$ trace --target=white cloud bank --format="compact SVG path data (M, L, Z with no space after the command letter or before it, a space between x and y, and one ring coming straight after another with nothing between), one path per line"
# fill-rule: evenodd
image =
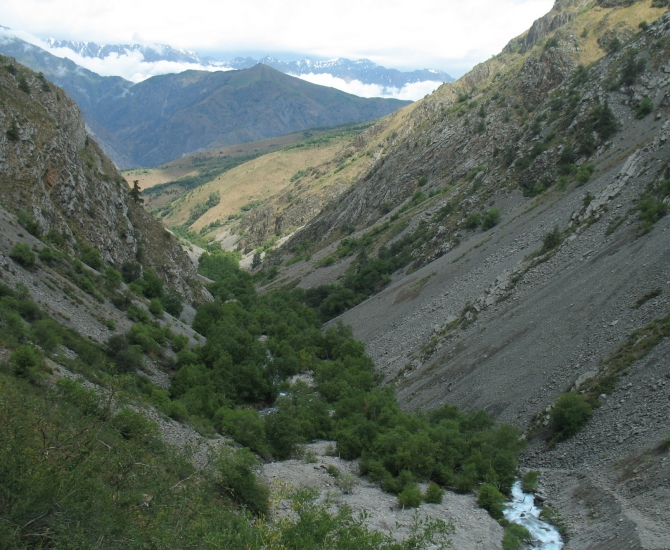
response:
M29 31L39 36L92 41L99 43L163 43L198 51L222 52L233 51L296 52L314 58L345 57L351 59L367 58L383 66L407 70L429 67L438 68L458 77L465 70L495 54L511 39L529 28L533 21L550 10L555 0L378 0L293 0L286 2L271 0L246 0L242 2L222 2L218 0L166 0L159 4L152 0L1 0L0 5L0 24ZM138 74L147 73L142 67Z
M312 83L337 89L357 96L370 98L374 97L391 98L416 101L429 94L442 85L442 82L436 81L426 81L408 84L401 88L391 87L386 87L376 84L366 84L358 80L354 80L348 81L329 74L319 74L309 73L301 75L291 75Z

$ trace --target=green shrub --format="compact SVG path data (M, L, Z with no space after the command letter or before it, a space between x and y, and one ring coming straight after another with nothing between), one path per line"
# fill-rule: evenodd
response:
M558 399L551 413L551 427L555 435L554 440L559 441L567 439L580 431L584 424L588 421L592 414L592 408L581 395L572 392L562 394Z
M543 252L547 252L556 248L562 243L563 239L562 234L557 226L549 233L543 237L543 246L541 250Z
M435 483L431 482L427 488L423 498L424 502L430 503L441 504L443 499L444 493L445 491Z
M544 49L547 50L553 48L555 48L559 46L559 42L558 37L554 36L550 38L545 42Z
M419 488L416 484L408 484L398 495L398 505L404 508L414 508L420 506L422 500L422 496L421 492Z
M644 97L640 102L636 110L635 115L636 113L636 118L641 119L645 118L649 114L653 111L654 106L652 100L648 97Z
M43 263L50 264L59 257L59 253L50 247L48 246L43 246L39 251L38 255L40 259Z
M484 483L479 487L477 501L479 506L487 510L492 517L499 520L503 518L503 505L505 501L504 495L500 492L496 486L488 483Z
M163 305L160 299L155 298L150 301L149 308L149 312L157 318L161 318L164 314L164 310Z
M37 349L29 345L23 345L15 350L10 357L9 362L13 369L15 375L35 382L44 368L44 361Z
M127 262L122 265L121 270L123 281L127 284L135 281L140 278L142 273L142 269L140 264L136 262Z
M423 186L428 182L428 178L425 176L421 176L417 181L417 182L419 186Z
M339 478L340 474L339 470L336 466L332 465L328 465L326 469L326 472L330 475L335 478Z
M106 343L105 350L108 356L112 359L120 373L133 373L142 367L142 355L140 346L135 345L131 345L126 336L120 334L111 336Z
M484 217L482 221L482 230L486 231L492 228L497 225L500 221L501 216L500 209L494 208L488 211Z
M150 323L150 318L148 312L140 306L132 305L127 308L126 314L129 319L135 322Z
M23 210L20 210L17 215L17 220L20 225L26 229L30 234L39 238L42 232L39 222L37 222L32 214Z
M100 270L103 264L100 251L96 249L89 247L85 247L82 251L80 256L81 261L90 267L96 270Z
M609 54L617 52L621 49L622 45L621 40L617 37L615 37L611 39L611 41L607 44L606 49Z
M643 230L647 231L658 221L668 213L668 205L664 201L652 196L648 196L642 199L637 205L636 208L639 212L639 220L642 222Z
M58 379L57 384L57 388L61 390L68 402L76 406L83 415L101 418L105 418L106 411L101 408L101 401L99 396L92 390L85 388L79 380L75 380L63 377Z
M111 425L115 428L124 439L131 440L139 440L148 444L156 443L160 435L157 425L149 420L145 415L127 408L124 408L115 415L111 421Z
M6 132L6 136L7 138L10 142L14 142L19 141L20 137L20 134L19 129L15 122L13 122Z
M529 531L521 525L511 523L505 527L503 542L503 550L519 550L523 548L527 545L526 541L530 541L531 536Z
M164 308L166 312L176 318L178 318L183 310L183 299L181 295L177 292L170 289L166 289L163 293L161 300Z
M533 493L537 491L538 483L539 471L528 471L522 478L522 490L527 493Z
M268 488L257 481L254 471L258 468L258 464L252 453L246 449L233 450L226 447L222 447L215 461L215 467L220 476L219 485L223 493L236 502L255 514L267 514L269 492Z
M236 442L263 456L267 455L268 449L266 442L265 427L263 420L255 409L232 409L225 407L221 407L216 413L214 419L215 425L220 432L228 435L233 438Z
M118 271L112 267L108 267L104 272L105 280L105 286L107 290L111 292L118 289L121 285L122 281L122 274Z
M467 219L466 218L465 227L468 229L475 229L480 226L481 221L481 217L478 213L474 213L470 215L469 215Z
M181 334L177 334L172 338L171 345L172 349L176 352L183 351L181 350L185 349L189 342L188 336Z
M114 330L116 330L116 324L113 318L109 318L106 322L106 328L111 331Z
M595 169L595 165L591 164L585 164L580 166L576 175L576 179L579 186L586 184L592 175Z
M353 474L345 473L339 476L335 483L336 486L345 494L351 494L356 484L356 478Z
M24 75L21 75L18 79L18 88L25 93L28 94L31 92L30 87Z
M63 247L65 244L65 237L59 232L55 229L50 229L44 237L43 241L58 247Z
M31 268L35 265L36 261L36 256L28 245L24 243L16 243L10 252L9 256L18 263L27 268Z

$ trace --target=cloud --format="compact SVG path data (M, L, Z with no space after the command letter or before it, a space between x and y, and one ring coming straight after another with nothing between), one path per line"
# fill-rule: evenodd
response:
M334 88L355 95L362 97L373 97L392 98L415 101L430 93L443 84L437 81L426 81L408 84L401 88L393 87L387 87L376 84L366 84L358 80L347 81L329 74L319 74L310 73L299 75L291 75L311 83Z
M167 61L163 60L152 62L145 61L141 51L132 51L127 54L121 55L113 53L102 59L82 56L67 48L51 48L44 42L42 47L54 55L67 58L85 68L103 76L120 76L132 82L136 83L156 75L182 72L188 70L219 71L230 70L230 68L219 66L205 66L194 63Z
M206 66L200 64L183 62L164 61L146 62L141 52L135 50L123 55L112 53L103 59L97 58L85 57L67 48L53 48L46 42L30 33L18 30L0 29L0 43L6 43L15 37L45 50L57 57L69 59L84 68L103 76L118 76L135 83L142 81L152 76L166 74L182 72L186 70L221 71L232 70L222 65ZM163 48L159 45L148 45L160 54Z
M278 2L270 0L249 0L234 3L215 0L165 0L157 10L155 0L3 0L0 4L0 23L11 27L26 29L39 36L94 41L98 43L126 43L132 41L167 44L196 51L234 51L297 52L313 58L345 57L352 59L368 58L381 65L406 70L430 67L447 71L456 75L496 53L511 39L529 28L533 21L551 9L554 0L414 0L410 2L397 0L335 0ZM468 57L474 50L481 53L474 59Z

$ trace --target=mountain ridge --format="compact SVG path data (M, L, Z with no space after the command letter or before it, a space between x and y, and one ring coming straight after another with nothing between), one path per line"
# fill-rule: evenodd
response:
M160 75L135 84L118 77L103 77L16 38L0 42L0 52L11 56L44 75L72 95L82 109L89 130L112 160L121 168L158 165L186 154L231 144L268 138L320 126L330 126L378 118L407 103L399 100L380 98L361 98L334 89L316 85L284 74L265 65L257 65L249 69L222 72L192 71L169 75ZM255 83L246 89L250 94L241 93L246 81Z
M166 61L197 64L207 67L218 67L224 69L243 69L250 68L258 64L264 64L295 77L305 74L328 74L348 81L357 79L364 84L374 84L399 88L409 84L425 81L450 82L454 80L447 72L431 69L424 69L405 71L383 67L365 58L354 60L339 58L328 60L315 60L308 57L297 60L283 61L268 55L257 59L250 57L237 57L225 60L219 60L209 56L201 56L194 51L176 48L163 44L146 45L134 44L113 44L101 45L94 42L81 42L49 38L45 41L51 48L66 48L84 57L103 59L111 55L119 56L137 54L141 55L146 62Z

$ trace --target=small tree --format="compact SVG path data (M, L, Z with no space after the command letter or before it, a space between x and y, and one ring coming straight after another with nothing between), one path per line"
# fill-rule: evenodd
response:
M134 202L141 204L145 202L143 198L141 198L141 189L139 185L139 180L134 180L133 182L133 186L130 191L129 193Z

